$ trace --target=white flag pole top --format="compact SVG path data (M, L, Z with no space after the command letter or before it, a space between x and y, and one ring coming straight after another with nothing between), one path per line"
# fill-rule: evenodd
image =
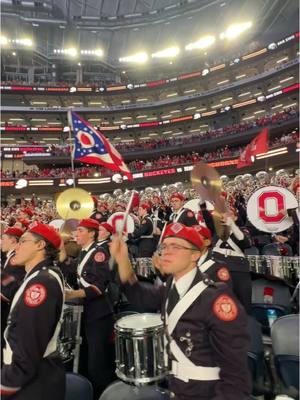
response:
M135 191L133 190L132 190L130 198L125 211L124 217L121 224L121 228L119 232L119 236L121 237L125 226L126 226L128 214L129 214L132 204Z
M72 144L72 139L73 125L72 120L71 109L68 109L67 113L67 117L69 129L69 142L70 150L71 166L72 172L73 186L75 189L76 185L75 178L74 159L74 144Z

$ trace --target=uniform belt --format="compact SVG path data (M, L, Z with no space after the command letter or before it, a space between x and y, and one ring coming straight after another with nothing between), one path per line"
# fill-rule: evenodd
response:
M146 235L144 236L140 236L140 238L153 238L153 235Z
M225 256L229 256L245 258L245 255L243 253L239 253L236 251L230 249L220 248L215 248L214 247L213 252L221 253L219 254L224 254Z
M219 373L220 369L219 367L214 367L192 366L188 366L173 360L171 365L172 367L170 373L172 374L177 378L187 382L191 379L193 380L206 381L211 381L220 379Z

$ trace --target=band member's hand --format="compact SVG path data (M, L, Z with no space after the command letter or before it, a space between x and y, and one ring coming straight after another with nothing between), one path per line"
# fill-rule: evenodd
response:
M64 242L65 241L61 240L61 244L59 248L59 261L62 262L66 260L67 256L67 254L65 248Z
M129 259L127 246L123 239L118 236L114 236L110 244L109 245L110 253L113 259L117 262L118 266L118 270L120 279L122 283L127 283L125 282L133 283L137 280L133 270Z
M121 238L117 235L114 235L109 245L110 254L116 261L118 263L123 259L127 259L128 257L128 249L126 244L123 238Z
M162 232L160 229L160 228L157 227L153 230L153 234L156 235L160 236Z
M288 240L288 238L281 235L275 235L275 237L274 237L276 241L282 244L286 243Z

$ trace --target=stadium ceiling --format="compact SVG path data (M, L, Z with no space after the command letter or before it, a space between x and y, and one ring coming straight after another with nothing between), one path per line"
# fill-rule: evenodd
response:
M247 20L253 20L253 29L247 38L254 41L260 40L262 32L270 41L283 36L298 28L298 0L292 0L46 0L42 1L14 0L1 0L1 6L2 32L11 36L30 35L39 47L56 48L75 45L81 48L102 48L107 60L113 62L133 52L144 50L149 51L156 51L174 44L183 45L188 41L197 40L200 36L212 33L217 34L233 22Z

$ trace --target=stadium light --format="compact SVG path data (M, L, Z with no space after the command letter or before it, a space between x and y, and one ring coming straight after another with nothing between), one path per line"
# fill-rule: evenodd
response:
M152 58L171 58L176 57L179 53L180 51L179 47L174 46L151 54Z
M122 62L138 63L141 64L146 62L147 60L148 62L148 54L145 52L140 52L133 55L125 57L119 58L119 61Z
M4 46L8 44L8 38L5 36L1 35L0 38L0 42L1 46Z
M236 23L229 26L226 31L220 34L220 38L223 39L234 39L244 32L245 31L251 28L253 24L251 21L247 21L247 22L240 23Z
M65 54L66 54L72 57L76 57L77 55L77 49L72 47L73 48L69 48L65 49Z
M184 47L186 48L184 49L191 51L189 50L200 49L205 49L215 43L216 39L215 36L209 35L207 36L205 36L199 39L198 41L190 43Z

